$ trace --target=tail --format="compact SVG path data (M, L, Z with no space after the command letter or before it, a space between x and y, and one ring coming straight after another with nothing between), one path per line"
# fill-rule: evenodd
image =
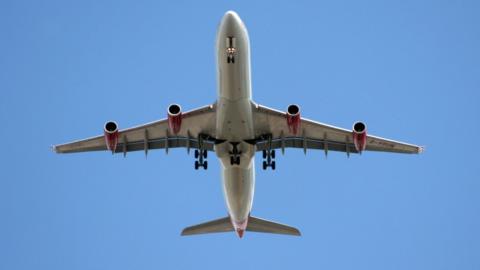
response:
M281 224L250 216L248 219L248 223L246 229L246 231L289 235L299 236L301 235L299 230L293 227L287 225ZM235 231L235 230L231 222L230 217L227 217L219 219L200 224L185 228L180 235L184 236L189 235L203 234Z

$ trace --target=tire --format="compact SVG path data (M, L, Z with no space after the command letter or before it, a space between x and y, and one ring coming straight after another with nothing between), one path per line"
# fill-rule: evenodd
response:
M204 170L207 170L208 166L208 162L206 161L204 161L203 166Z
M230 164L233 166L235 162L234 163L234 158L232 155L230 158Z
M235 59L233 55L231 58L231 63L235 63Z
M204 150L203 153L203 158L205 158L206 159L208 155L208 154L207 150Z
M263 149L262 154L263 159L265 159L267 156L267 152L268 151L264 150Z
M197 161L196 160L194 164L195 170L198 170L199 166L199 162Z
M263 161L263 167L262 165L264 171L265 169L266 171L267 165L266 161Z
M271 155L272 159L275 159L275 150L271 150Z
M275 170L276 166L276 162L274 160L273 162L272 160L271 165L272 170Z
M200 151L196 150L194 152L194 157L197 159L199 156L199 152Z
M240 165L240 156L237 156L236 160L236 164L239 165Z

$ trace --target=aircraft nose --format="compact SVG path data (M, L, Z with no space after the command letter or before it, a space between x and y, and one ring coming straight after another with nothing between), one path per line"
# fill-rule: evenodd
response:
M223 18L226 21L231 21L235 20L239 18L238 14L234 11L230 11L232 10L226 12Z
M223 17L222 19L222 23L225 27L230 28L240 24L241 21L239 16L236 12L232 11L227 11Z

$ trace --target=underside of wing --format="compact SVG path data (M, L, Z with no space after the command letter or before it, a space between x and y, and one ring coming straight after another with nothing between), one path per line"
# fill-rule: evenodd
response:
M364 147L359 148L358 141L354 130L349 130L329 125L300 117L298 105L290 105L297 107L291 112L283 112L256 104L253 104L254 110L254 120L257 139L255 141L258 151L273 149L300 148L305 151L308 149L321 149L325 151L338 151L350 153L357 153L364 150L369 151L376 151L400 153L420 153L424 148L415 145L382 138L375 136L367 135L365 130Z
M155 149L165 149L182 147L187 148L198 148L204 150L213 151L213 146L215 142L214 138L216 131L215 123L216 119L215 110L215 105L209 105L183 113L177 112L181 120L175 119L177 126L172 127L171 120L168 118L141 125L136 127L115 131L115 147L109 147L108 136L102 135L69 143L53 146L53 150L58 153L69 153L93 151L101 151L110 150L116 153L126 152Z

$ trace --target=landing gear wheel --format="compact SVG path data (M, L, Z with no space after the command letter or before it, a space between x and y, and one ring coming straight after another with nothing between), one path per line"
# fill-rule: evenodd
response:
M271 150L271 155L272 159L275 159L275 150Z
M196 160L194 164L195 170L198 170L199 166L199 162L197 161Z
M208 154L207 150L203 150L203 158L206 159Z
M207 170L208 166L208 162L206 161L204 161L203 166L204 170Z
M267 150L263 150L262 152L262 156L264 160L267 156Z
M235 63L235 59L233 55L231 58L231 63Z
M230 164L233 165L235 164L235 161L233 156L231 156L230 159Z
M276 166L276 162L274 160L273 162L272 160L271 165L272 170L275 170Z
M240 165L240 156L237 156L236 159L236 164L239 165Z
M199 152L200 151L196 150L194 152L194 157L197 159L199 156Z
M267 169L267 162L265 161L263 161L263 167L262 165L264 171L265 170Z

